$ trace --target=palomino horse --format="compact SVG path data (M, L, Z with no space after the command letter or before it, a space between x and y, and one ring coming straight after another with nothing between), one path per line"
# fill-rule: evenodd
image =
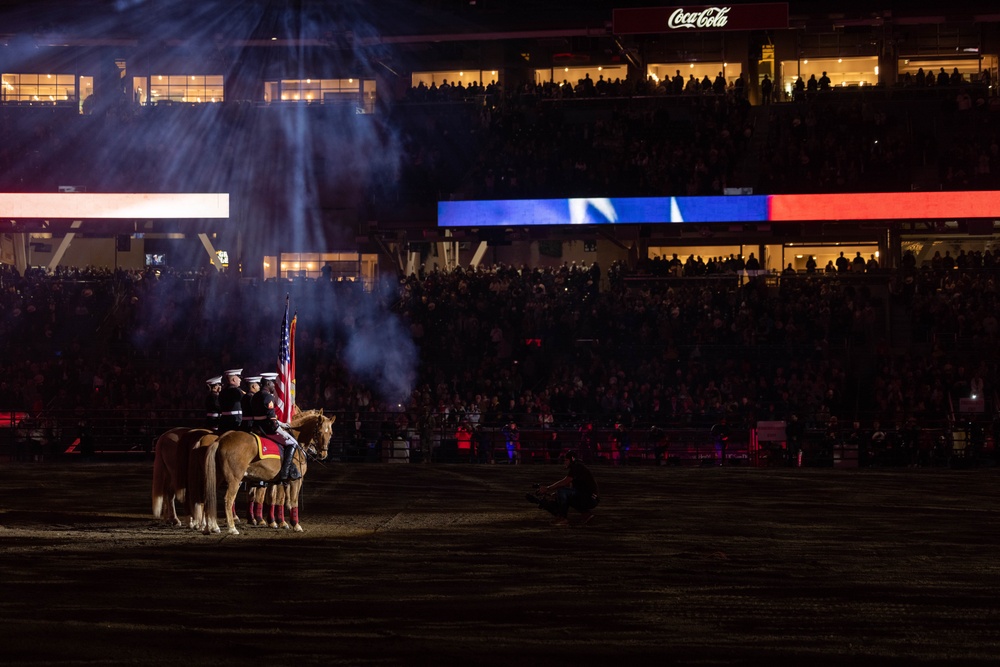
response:
M154 517L162 519L173 526L180 526L182 523L176 512L175 500L187 505L188 469L190 452L202 436L210 434L209 430L201 428L178 427L169 430L158 438L155 447L152 490L152 509Z
M303 531L298 521L298 499L301 488L302 477L285 484L261 482L248 488L248 522L251 526L293 529L299 532ZM317 414L322 414L322 410L314 410L306 412L299 411L296 405L297 411L293 417L289 429L295 439L300 441L302 425ZM268 519L264 518L264 505L269 507ZM285 518L286 506L289 511L290 525ZM330 424L334 423L336 417L331 417ZM294 508L290 502L294 496ZM291 491L288 486L295 486ZM237 516L235 522L240 523ZM306 443L307 449L310 443Z
M238 535L234 518L234 504L242 480L272 482L280 472L280 459L260 459L256 439L252 434L240 431L228 431L211 442L206 442L210 438L203 438L205 459L204 472L205 534L221 532L217 519L218 486L220 481L225 481L224 504L229 535ZM289 484L284 505L290 509L295 530L302 531L298 521L298 496L307 466L306 451L321 461L326 458L331 437L334 418L324 416L322 410L300 412L293 421L292 430L298 430L298 439L301 444L293 455L293 461L301 473L301 478Z
M206 529L205 506L205 472L206 454L208 446L219 438L218 434L210 431L206 435L202 435L192 446L189 453L187 493L187 504L191 514L191 528L198 530ZM322 414L322 410L298 411L293 417L290 426L291 433L299 440L301 426L317 414ZM252 487L250 490L251 500L263 500L268 487ZM252 525L258 525L251 505L249 521ZM235 523L240 523L239 517L235 515L235 505L233 509ZM266 525L260 512L257 516L261 519L259 525Z

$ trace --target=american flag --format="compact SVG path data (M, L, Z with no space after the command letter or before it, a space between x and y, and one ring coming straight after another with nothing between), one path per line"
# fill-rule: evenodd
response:
M294 344L297 315L294 315L289 325L289 302L286 296L286 307L281 329L278 358L278 375L276 385L276 416L280 422L289 423L291 419L295 402L295 353Z

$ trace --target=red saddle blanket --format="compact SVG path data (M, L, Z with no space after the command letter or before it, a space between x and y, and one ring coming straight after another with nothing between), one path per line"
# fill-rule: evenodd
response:
M284 440L277 435L267 435L261 436L256 434L252 434L255 438L258 445L258 454L261 459L280 459Z

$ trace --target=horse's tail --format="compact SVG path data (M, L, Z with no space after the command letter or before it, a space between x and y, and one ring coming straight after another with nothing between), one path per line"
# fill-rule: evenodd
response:
M217 438L205 447L204 476L205 502L205 516L206 520L214 520L218 515L217 488L217 474L216 456L219 444L219 440Z
M154 457L152 488L152 513L155 518L161 518L163 513L164 505L164 491L167 472L166 466L160 442L164 435L157 439Z

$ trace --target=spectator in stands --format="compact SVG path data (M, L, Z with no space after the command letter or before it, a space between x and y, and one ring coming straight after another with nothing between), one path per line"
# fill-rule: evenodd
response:
M459 462L466 463L472 462L474 457L473 442L473 430L470 424L466 421L462 420L457 427L455 435L457 446L457 459Z
M716 77L713 83L712 89L714 94L719 95L725 95L727 87L727 83L722 71L720 71Z
M516 421L510 420L505 424L501 430L505 440L508 462L513 465L520 463L521 455L521 444L520 431Z
M716 465L721 466L725 465L728 443L730 436L729 428L726 417L724 416L712 427L711 431L714 443L715 461Z
M767 105L772 101L773 89L773 83L768 74L765 73L763 80L761 82L761 98L762 104Z
M680 70L676 70L675 76L671 79L672 87L672 93L676 95L682 94L684 89L684 80L681 74Z

